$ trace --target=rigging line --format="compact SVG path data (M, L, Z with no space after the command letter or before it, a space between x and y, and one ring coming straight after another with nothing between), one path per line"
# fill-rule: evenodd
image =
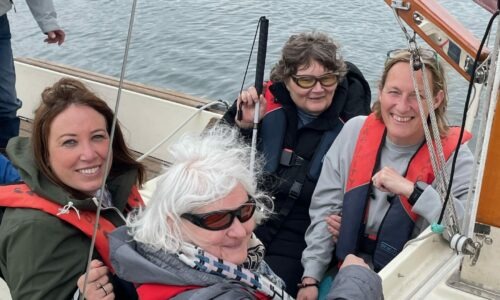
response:
M112 124L111 128L109 146L107 154L107 158L105 164L105 170L108 170L112 162L111 161L114 136L117 120L117 114L121 98L121 94L122 90L129 50L133 27L136 8L137 0L133 0L126 42L119 82L118 87L117 96ZM83 300L86 289L89 271L96 239L96 234L98 227L102 203L104 192L101 192L98 198L98 203L96 211L96 215L89 252L84 280L83 290L80 295L80 299ZM104 175L101 186L101 191L104 191L108 175L108 171Z
M243 90L246 78L251 60L252 55L256 40L257 34L259 31L261 21L259 18L257 25L250 53L248 59L242 82L242 84L238 96L238 98L241 94ZM242 105L240 102L240 107L237 108L237 118L239 122L242 118L242 114L241 105Z
M424 83L424 87L426 95L426 103L428 108L432 131L432 136L430 135L428 129L427 122L422 116L422 120L428 141L428 146L430 153L432 150L431 158L434 162L435 169L434 170L438 191L444 207L444 197L449 180L445 169L446 161L443 150L436 118L434 110L434 98L430 90L428 83L427 75L425 71L426 67L422 60L422 72ZM453 236L455 233L460 232L460 224L459 224L455 206L453 200L447 210L447 216L450 236ZM419 92L416 88L417 97L419 97Z
M425 65L419 52L419 48L417 46L414 51L410 51L410 67L412 82L415 88L415 92L420 113L419 113L424 131L425 139L429 154L429 158L431 163L432 169L435 175L436 190L440 196L442 202L444 202L444 195L446 191L447 179L447 175L444 169L445 162L442 147L440 144L440 135L437 126L437 122L434 114L433 105L433 97L430 90L425 70ZM422 71L424 87L425 98L427 99L423 100L418 89L418 85L416 81L415 72L416 63ZM449 215L450 222L448 224L453 225L449 228L454 228L457 221L455 209L452 205ZM429 116L431 121L432 135L430 131L427 122L427 118L424 114L424 105L428 108Z
M472 72L470 80L465 105L464 103L464 108L460 133L453 159L451 167L450 178L444 204L442 209L438 221L439 225L442 221L446 205L450 197L454 173L460 145L464 134L465 126L466 119L473 86L476 73L476 68L483 48L492 26L494 19L500 14L498 9L492 16L489 21L478 50L472 67L473 72Z
M214 105L222 103L226 105L226 109L228 109L227 103L226 103L221 100L217 100L206 104L197 109L193 114L175 129L171 134L167 136L161 141L146 152L138 158L136 160L137 162L141 162L160 147L172 137L190 121L201 112L207 108Z
M422 120L423 125L430 157L432 168L435 174L438 191L441 197L444 209L446 204L445 198L442 197L446 190L447 180L447 175L443 167L445 164L443 154L439 155L436 150L432 142L426 120ZM396 8L392 7L396 20L405 36L408 45L408 49L412 55L418 54L419 64L421 67L425 67L421 60L416 41L416 31L413 32L413 36L412 38L403 24ZM449 217L452 224L457 223L458 225L455 208L453 205L449 213ZM441 160L441 166L437 166L436 157L437 155ZM410 65L414 70L414 60L411 58ZM422 106L420 98L418 98L419 108L422 111ZM435 117L432 113L431 120L435 122ZM412 71L412 76L415 87L416 85L415 80ZM416 88L417 97L420 97L419 92ZM442 152L442 147L439 143L438 147ZM428 94L428 87L427 85L426 93ZM435 131L433 126L433 133L436 135ZM424 79L425 77L425 71L424 73ZM439 134L437 134L438 138Z

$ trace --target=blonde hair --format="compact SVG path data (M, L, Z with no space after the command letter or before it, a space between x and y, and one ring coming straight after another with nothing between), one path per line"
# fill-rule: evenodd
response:
M445 136L447 133L449 128L446 116L446 111L448 100L447 86L444 68L443 64L439 62L436 55L432 57L422 57L422 61L425 65L425 69L430 71L432 78L432 95L435 97L439 91L443 91L444 95L443 100L440 104L434 111L435 113L439 131L441 136ZM379 84L379 94L385 85L387 78L389 72L393 66L400 62L410 63L411 55L409 51L401 51L387 59ZM377 101L373 104L372 109L373 112L378 119L382 120L380 102L377 98Z

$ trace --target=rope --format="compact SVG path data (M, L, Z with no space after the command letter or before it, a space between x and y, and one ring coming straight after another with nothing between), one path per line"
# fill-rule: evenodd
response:
M419 107L421 120L428 149L432 168L435 175L435 179L437 190L443 204L443 211L447 203L445 195L448 178L445 167L446 162L445 160L436 119L434 111L434 103L426 72L425 65L422 60L416 41L416 33L414 32L413 37L408 33L399 16L394 6L392 9L396 19L407 41L409 51L411 55L410 60L411 75ZM415 73L418 69L422 69L425 96L431 122L432 136L427 123L427 117L424 113L424 106L416 80ZM452 201L449 209L447 209L447 214L452 231L459 230L458 226L456 210ZM416 61L420 64L418 66L414 65Z
M199 113L207 108L217 104L223 103L226 107L227 109L228 105L225 102L221 100L217 100L204 105L196 110L191 116L180 125L169 135L164 138L164 139L147 151L142 155L138 158L136 160L137 162L141 162L160 147L166 142L173 136Z
M473 72L470 79L468 91L466 99L464 106L464 110L462 118L461 130L457 144L457 150L453 157L451 168L450 176L452 179L455 169L456 162L458 155L458 149L464 133L464 128L467 116L467 113L472 91L472 88L474 84L474 80L476 73L477 62L478 62L481 53L494 20L499 14L499 10L497 10L492 16L489 21L475 58L472 68ZM450 181L448 186L447 193L445 199L445 205L449 198L451 191L452 185L452 181ZM444 212L442 209L438 222L441 222Z
M449 180L445 169L446 162L440 137L440 134L434 110L434 98L430 89L428 78L425 67L425 64L421 61L421 68L422 72L425 97L425 104L428 109L432 132L431 134L424 111L424 104L419 91L415 76L414 65L415 60L412 56L416 55L417 59L422 60L421 56L417 53L412 52L410 62L412 80L414 86L420 113L421 120L428 149L432 168L435 175L436 187L442 203L444 203L444 196L446 192L446 187ZM459 230L458 226L456 210L453 202L451 202L448 214L449 223L446 223L453 229L452 232L456 233L455 230Z
M112 157L112 148L117 120L117 112L119 108L124 77L125 75L126 67L132 32L136 8L137 0L133 0L129 25L127 37L123 59L118 88L117 99L115 105L114 114L111 128L109 146L104 170L108 170L112 161L108 158ZM99 221L103 197L104 193L102 193L98 199L99 206L98 204L96 211L96 220L94 227L90 246L84 280L84 284L83 289L80 294L80 300L84 300L84 294L86 290L88 277L94 249ZM101 190L104 191L108 175L109 174L105 173L101 185Z

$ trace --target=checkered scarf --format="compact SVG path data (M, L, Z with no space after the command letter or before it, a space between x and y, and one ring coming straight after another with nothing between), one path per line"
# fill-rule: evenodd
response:
M261 242L253 235L252 235L246 261L241 265L237 265L220 259L198 247L187 243L183 244L182 249L176 253L177 257L183 262L189 266L197 270L220 276L227 279L241 282L242 284L267 295L272 299L294 299L284 291L284 283L270 268L263 259L265 249Z

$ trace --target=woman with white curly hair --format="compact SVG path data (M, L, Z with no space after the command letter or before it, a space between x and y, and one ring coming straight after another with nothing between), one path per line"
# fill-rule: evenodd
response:
M255 166L253 174L250 168L250 148L241 141L236 130L221 125L209 130L200 136L186 136L171 148L173 163L158 180L156 190L146 208L130 218L128 227L119 228L110 235L111 260L119 277L135 282L140 299L292 299L284 290L283 281L272 272L263 259L264 247L253 233L255 226L270 215L273 207L271 198L256 188L260 166Z

